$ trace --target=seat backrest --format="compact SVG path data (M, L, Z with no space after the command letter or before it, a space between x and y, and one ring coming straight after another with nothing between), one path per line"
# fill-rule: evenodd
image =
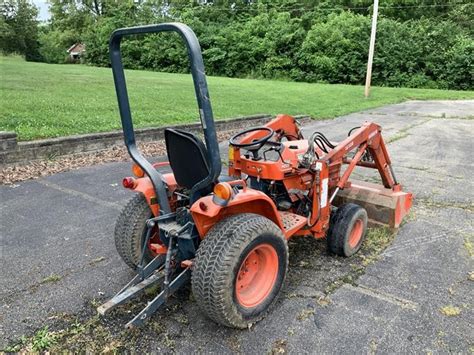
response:
M208 155L206 147L199 137L191 133L182 130L166 128L165 131L165 140L168 158L172 170L177 183L180 186L190 189L209 175L210 171L208 161Z

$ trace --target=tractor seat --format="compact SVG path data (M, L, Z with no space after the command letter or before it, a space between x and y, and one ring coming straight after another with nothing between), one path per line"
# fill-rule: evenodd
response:
M178 185L190 190L196 184L208 176L210 172L208 160L207 159L208 155L207 148L199 137L195 134L178 129L167 128L165 131L165 141L167 152L169 162L175 178ZM208 186L203 188L199 191L199 195L203 196L211 193L214 184L212 183ZM233 177L222 174L218 178L218 182L227 182L235 180Z
M167 128L164 133L167 152L169 162L175 178L178 185L190 190L199 182L206 178L210 172L208 160L208 153L206 147L199 137L194 134L178 129ZM212 188L212 185L204 189Z

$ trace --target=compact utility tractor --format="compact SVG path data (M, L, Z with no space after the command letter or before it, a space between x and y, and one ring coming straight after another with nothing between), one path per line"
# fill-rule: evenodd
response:
M179 22L115 30L110 41L111 61L126 147L134 163L132 170L135 177L124 177L122 185L136 193L120 214L115 230L115 241L118 252L126 264L136 271L136 276L113 298L97 309L102 315L133 297L151 285L160 285L160 292L126 326L131 327L141 325L178 289L190 280L195 301L208 317L225 326L243 328L260 320L275 302L284 282L288 267L288 239L297 236L326 237L329 252L342 256L350 256L359 251L367 229L367 210L357 204L341 202L335 207L334 200L347 191L387 201L393 206L392 226L398 225L411 206L412 194L403 192L395 177L379 125L367 122L349 132L348 137L339 143L332 142L318 131L304 138L295 119L288 115L279 115L264 126L247 129L233 136L229 142L229 167L227 176L221 176L221 159L199 43L192 30ZM181 129L164 130L168 161L152 164L141 155L136 145L120 49L122 37L173 30L183 38L187 48L205 143L196 135ZM348 181L355 166L378 169L383 186L370 187ZM173 172L163 173L165 165Z

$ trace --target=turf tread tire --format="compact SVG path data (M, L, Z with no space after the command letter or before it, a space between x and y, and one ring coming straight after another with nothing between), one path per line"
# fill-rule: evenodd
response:
M124 262L133 270L135 271L140 260L143 240L144 235L143 235L146 224L146 220L152 216L151 210L144 196L139 193L129 200L122 210L116 222L114 236L116 249ZM152 258L151 253L147 252L145 255L145 262L149 262Z
M202 241L197 251L193 267L192 280L192 291L197 303L207 316L216 322L225 326L237 328L246 328L251 324L260 321L272 307L277 300L279 291L284 283L288 267L288 248L287 243L279 227L270 220L260 215L246 213L228 217L213 226ZM284 263L281 278L272 292L273 299L265 309L254 316L244 317L235 302L233 293L235 276L239 266L238 261L246 247L263 233L273 234L272 238L279 238L284 255Z

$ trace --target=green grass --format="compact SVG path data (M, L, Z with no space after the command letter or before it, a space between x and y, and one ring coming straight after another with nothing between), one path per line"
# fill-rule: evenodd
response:
M54 345L57 341L58 335L53 332L49 331L47 326L45 326L39 330L30 338L23 336L16 343L9 346L2 350L8 353L26 352L29 353L41 353L49 348Z
M0 130L16 131L20 140L27 140L121 129L111 71L107 68L98 68L81 65L56 65L26 62L17 57L0 57L0 107ZM372 96L368 99L363 98L363 86L297 83L291 82L208 77L208 82L215 118L220 119L260 113L308 114L320 120L410 99L474 99L474 92L448 91L399 88L372 88ZM139 71L126 71L135 127L165 126L173 124L197 121L198 117L191 77L187 75Z
M59 281L63 278L62 277L58 275L53 274L45 278L40 282L41 284L48 283L54 283Z

